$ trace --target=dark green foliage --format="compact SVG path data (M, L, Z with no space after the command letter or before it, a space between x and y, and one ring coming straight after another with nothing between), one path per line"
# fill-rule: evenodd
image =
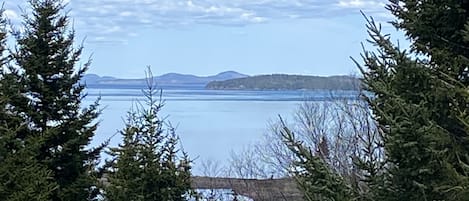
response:
M469 62L469 26L469 1L403 1L391 0L387 8L398 18L394 25L405 32L412 41L411 52L404 51L390 41L390 36L381 34L381 28L372 19L368 21L368 30L370 41L377 49L376 51L366 51L362 54L364 65L358 65L363 74L363 83L366 91L370 92L364 98L371 108L382 133L382 142L367 150L371 153L373 149L384 149L382 158L355 158L362 182L350 190L359 193L348 197L356 196L361 200L467 200L469 193ZM349 193L332 171L299 143L292 150L300 158L307 158L295 166L304 174L297 174L300 186L305 192L306 196L312 192L326 196L321 199L341 200L343 197L333 197ZM285 137L287 144L294 145L294 138ZM330 195L331 189L335 189L339 193Z
M191 186L190 161L186 153L179 157L177 146L178 140L174 129L170 125L165 129L166 122L158 114L163 106L161 99L161 91L156 90L150 75L149 78L148 89L143 92L146 98L144 104L140 103L136 104L136 109L128 112L125 128L120 132L123 137L123 141L117 148L111 148L109 153L113 156L113 160L108 162L107 175L107 186L105 189L105 195L108 201L126 201L130 200L139 201L183 201L190 192Z
M430 68L446 74L455 79L460 81L467 87L469 83L467 77L469 72L467 58L469 58L469 41L465 39L465 26L469 21L469 1L465 0L447 0L435 2L431 1L391 0L387 7L398 19L393 24L402 31L413 41L412 46L413 51L429 56L429 61L433 64Z
M29 0L33 15L24 19L24 32L13 32L17 44L15 50L11 54L12 61L16 66L9 66L2 69L2 108L7 115L2 115L3 125L8 132L2 132L12 141L7 143L7 151L15 154L14 157L22 156L23 160L19 161L14 158L7 160L8 164L3 167L20 171L7 176L19 183L11 189L22 188L23 184L31 183L33 189L24 191L30 193L25 197L13 197L22 201L36 192L43 192L52 201L95 200L97 191L96 187L95 168L101 148L87 150L86 146L90 143L97 126L95 120L99 114L96 103L82 110L81 102L84 97L83 92L84 86L77 83L88 68L89 62L76 72L74 68L83 48L73 49L74 32L67 30L69 18L59 13L64 9L60 0ZM37 171L34 178L27 174ZM38 193L34 199L43 199Z
M450 175L446 175L447 169L446 164L438 164L438 161L443 161L443 155L439 154L436 148L448 142L447 138L430 120L430 115L422 106L428 104L429 100L425 98L429 92L427 88L431 85L429 71L422 65L411 59L406 53L401 51L390 42L388 38L380 35L380 30L371 22L369 29L372 39L380 50L378 54L366 51L364 55L365 65L369 71L364 72L366 89L373 92L375 97L368 100L375 114L376 119L385 131L385 144L386 154L389 164L389 173L385 177L389 180L382 189L388 192L379 193L386 196L379 199L394 200L442 200L444 195L435 191L438 186L429 185L435 181L447 181Z
M430 2L422 2L418 4L413 1L392 1L388 7L400 19L394 24L399 28L405 32L408 37L415 41L412 46L414 51L428 56L427 60L419 61L423 64L426 65L430 72L437 80L433 89L433 93L428 96L433 100L427 107L431 112L432 119L439 126L448 133L453 149L450 154L450 162L457 170L458 174L467 175L468 171L465 166L469 164L469 158L465 155L469 154L469 142L467 138L468 133L467 122L468 108L467 89L469 85L469 39L467 41L469 17L469 1L464 0L460 1L450 0L452 1Z
M206 88L211 89L230 89L253 90L296 90L300 89L321 90L359 90L359 80L353 77L347 76L341 76L321 77L315 76L293 75L273 74L275 75L264 75L242 78L233 79L222 81L213 81L207 84Z
M0 48L0 66L2 67L2 71L3 73L3 68L6 63L7 63L7 59L5 55L4 55L6 48L7 32L7 21L4 17L4 9L2 8L0 8Z
M1 135L1 140L0 145L3 148L9 148L8 152L3 152L6 150L1 150L0 157L0 200L7 201L21 201L25 200L38 201L49 201L54 190L56 190L57 186L52 177L52 171L48 170L45 166L40 164L35 158L37 149L34 143L38 141L37 139L30 139L26 140L25 145L21 146L19 141L11 138L15 134L16 130L9 128L8 130L4 129L0 129ZM11 149L15 146L14 150Z
M369 22L368 28L372 44L379 49L375 52L364 51L364 67L360 67L363 73L366 90L372 92L373 96L367 99L383 132L387 163L385 167L386 172L375 186L375 199L386 200L466 200L468 195L468 173L469 155L468 122L469 118L468 69L467 51L469 47L463 38L464 28L468 18L466 9L469 9L467 1L446 1L442 2L422 1L391 1L388 7L398 18L396 26L404 31L413 40L412 49L419 57L402 50L391 42L388 36L381 34L381 30L373 21Z
M48 201L52 192L56 186L51 176L51 172L36 160L38 140L32 137L22 140L17 138L17 134L25 125L21 123L23 118L14 116L7 106L11 101L12 95L6 92L11 89L11 84L15 83L11 76L7 75L8 69L8 56L4 56L5 46L7 34L6 25L6 20L2 18L3 9L0 9L0 200L7 201L21 201L25 200L40 201Z

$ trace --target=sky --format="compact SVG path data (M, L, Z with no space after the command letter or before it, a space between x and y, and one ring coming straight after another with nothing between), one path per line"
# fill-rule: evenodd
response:
M385 32L395 35L397 39L403 39L387 22L395 19L385 8L386 0L63 0L67 4L66 11L76 32L76 45L80 45L83 40L84 50L81 62L85 63L86 59L91 58L92 64L89 73L124 78L144 77L144 72L147 66L151 66L153 73L157 75L172 72L204 76L230 70L250 75L280 73L318 75L345 75L356 74L358 69L349 57L359 58L362 51L361 43L367 40L366 22L360 11L374 17L376 21L383 23ZM18 27L20 23L22 14L29 11L25 0L6 0L4 14Z

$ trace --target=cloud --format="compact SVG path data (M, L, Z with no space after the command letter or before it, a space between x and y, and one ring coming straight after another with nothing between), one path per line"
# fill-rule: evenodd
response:
M5 11L4 9L3 16L4 17L5 17L10 20L13 21L17 21L19 20L19 16L16 11L10 9L6 9Z
M94 1L84 0L66 0L70 13L74 20L75 28L87 35L103 37L107 35L120 35L124 37L129 35L125 31L143 27L160 28L185 27L200 24L209 24L219 26L244 26L283 19L331 18L354 13L363 10L370 15L383 13L385 0L98 0ZM10 14L11 18L18 18L18 6L7 2L6 7ZM25 7L25 0L19 0L20 7Z
M120 13L119 16L125 17L129 17L137 14L134 13L129 11L124 11Z
M379 1L363 0L342 0L338 2L338 6L348 8L360 8L362 9L380 7L384 7L384 3Z
M118 38L106 36L97 36L95 37L89 38L88 42L95 43L110 45L119 44L127 44L128 41L120 37Z

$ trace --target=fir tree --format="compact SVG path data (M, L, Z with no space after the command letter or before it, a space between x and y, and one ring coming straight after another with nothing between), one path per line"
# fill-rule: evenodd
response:
M120 132L123 138L123 142L117 148L111 148L109 153L113 156L113 160L108 162L107 175L108 183L105 189L105 195L108 201L125 201L129 200L142 201L183 201L191 190L190 168L190 162L186 153L183 152L181 158L177 147L178 139L173 128L169 125L165 130L166 121L158 114L163 106L161 98L161 92L155 88L151 74L148 77L148 89L143 91L146 99L144 103L138 103L135 110L128 111L125 128Z
M69 17L60 13L64 8L61 0L30 0L29 3L32 8L32 15L24 15L23 32L13 32L17 44L15 50L11 54L15 67L11 67L3 79L9 81L8 89L3 91L7 97L11 97L7 101L9 112L24 124L15 133L15 139L30 152L30 150L37 150L30 160L38 162L40 167L46 169L43 175L52 177L57 186L50 194L50 200L56 201L91 200L96 199L97 190L96 186L95 167L101 148L87 149L97 127L95 120L99 114L97 102L83 110L81 102L84 97L83 90L85 86L78 82L89 67L89 61L76 72L75 68L82 51L82 47L75 49L73 45L74 39L74 32L68 30Z

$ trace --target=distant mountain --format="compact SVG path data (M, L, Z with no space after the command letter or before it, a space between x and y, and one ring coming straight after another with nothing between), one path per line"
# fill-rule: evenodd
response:
M163 84L207 84L208 82L215 81L221 81L231 79L247 77L249 76L233 71L225 71L227 72L223 72L216 75L208 76L198 76L187 74L170 73L155 77L155 79L158 83Z
M98 83L102 81L115 80L116 78L108 76L104 76L102 77L98 75L94 74L85 74L81 80L81 81L86 83L89 84L93 84Z
M187 74L169 73L159 76L152 77L158 85L163 86L203 86L212 81L222 81L230 79L241 78L248 77L248 75L243 74L233 71L226 71L216 75L208 76L198 76ZM82 82L86 83L88 87L96 88L103 87L142 87L146 85L146 78L134 79L127 79L117 78L106 76L102 77L95 74L87 74L82 78Z
M212 81L220 80L224 80L240 78L248 77L247 75L243 74L233 71L226 71L221 73L220 73L216 75L207 77L208 78Z
M332 76L326 77L316 76L296 75L276 74L271 75L260 75L256 76L232 79L221 81L215 81L209 82L206 86L207 89L238 90L357 90L360 85L360 80L350 76Z

